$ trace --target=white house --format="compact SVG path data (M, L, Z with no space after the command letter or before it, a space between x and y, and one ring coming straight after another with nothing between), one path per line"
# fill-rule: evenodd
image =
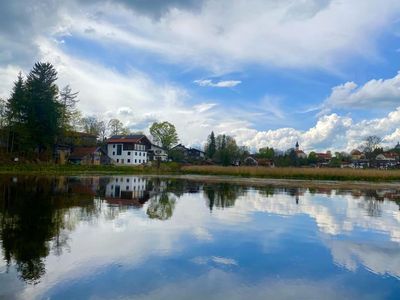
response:
M149 152L149 160L152 161L152 160L156 161L158 160L163 161L167 161L168 159L168 153L166 149L160 146L153 144L152 143Z
M114 164L121 165L138 165L146 163L149 161L149 157L148 152L152 145L148 138L144 135L114 135L107 140L107 154L111 159Z

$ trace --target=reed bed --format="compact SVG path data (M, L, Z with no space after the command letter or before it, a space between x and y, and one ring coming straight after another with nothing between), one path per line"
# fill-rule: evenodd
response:
M222 175L248 177L270 178L283 179L299 179L322 180L328 180L379 181L395 181L400 180L400 170L359 169L320 168L295 168L291 167L281 168L253 167L248 167L244 166L238 167L208 166L185 166L181 168L181 172L187 174L216 175Z

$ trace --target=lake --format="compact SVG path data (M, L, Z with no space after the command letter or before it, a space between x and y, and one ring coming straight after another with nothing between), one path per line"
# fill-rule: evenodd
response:
M400 189L360 189L259 186L206 182L168 178L131 176L91 177L60 177L0 176L0 299L253 299L400 299Z

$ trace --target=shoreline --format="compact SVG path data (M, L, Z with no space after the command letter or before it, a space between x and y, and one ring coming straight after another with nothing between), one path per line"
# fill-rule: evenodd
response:
M22 165L10 165L0 166L0 175L19 176L100 176L127 175L133 175L166 178L164 177L194 180L228 182L242 184L247 184L251 183L255 185L294 186L304 185L317 187L326 186L350 186L367 188L372 185L382 187L400 187L400 170L358 170L336 169L313 169L291 168L278 168L218 167L184 166L174 163L168 163L162 165L160 169L147 166L139 166L135 167L125 166L95 166L73 165L32 164Z
M185 174L162 173L138 172L71 172L59 173L37 172L0 172L0 176L11 176L15 177L22 176L63 176L70 177L117 176L139 176L149 178L172 179L187 180L208 183L225 183L242 185L256 187L262 187L269 186L278 188L280 187L285 188L289 187L298 188L326 188L333 189L337 188L350 189L400 189L400 181L384 181L336 180L305 179L277 178L243 177L238 176L220 175Z

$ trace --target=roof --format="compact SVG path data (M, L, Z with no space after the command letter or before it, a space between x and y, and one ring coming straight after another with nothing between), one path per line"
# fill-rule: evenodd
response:
M107 141L107 143L139 143L143 138L147 139L147 137L145 135L141 134L139 135L114 135L110 137Z
M156 148L161 149L167 151L167 149L161 146L151 143L151 148Z
M205 152L201 150L194 148L190 148L189 151L193 151L198 152L205 154Z
M316 156L320 158L330 158L328 159L332 158L332 157L331 153L315 153Z
M69 159L80 159L88 155L93 154L93 153L98 151L98 147L78 147L77 149L76 147L69 157Z
M354 149L349 153L352 155L361 155L362 153L362 152L356 149Z

